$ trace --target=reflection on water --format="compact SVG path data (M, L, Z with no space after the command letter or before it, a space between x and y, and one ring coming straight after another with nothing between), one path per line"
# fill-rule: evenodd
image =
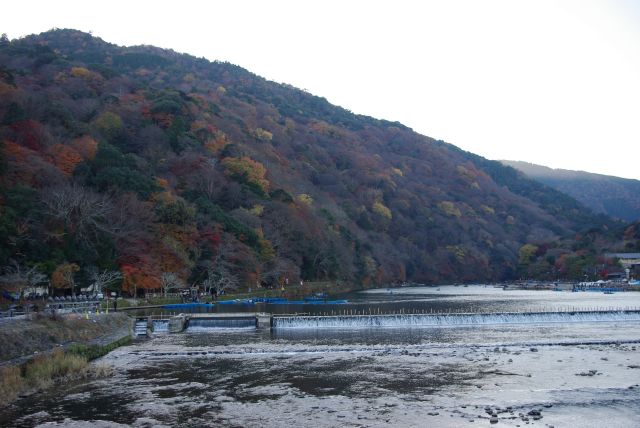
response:
M620 321L571 324L508 324L423 328L297 329L250 330L201 329L196 333L165 334L114 351L100 361L117 368L114 378L67 385L18 401L14 407L0 411L0 426L82 426L88 422L110 426L267 426L488 426L491 415L495 413L502 426L604 426L632 426L640 417L640 321ZM409 290L391 294L384 290L349 296L361 308L389 305L398 308L424 307L438 303L444 311L475 307L487 312L564 307L627 307L640 304L640 295L625 292L624 299L611 295L592 296L585 293L511 292L481 287L442 287L439 293L435 289ZM540 410L540 420L526 414Z
M600 292L580 292L541 290L536 291L522 290L504 290L500 287L484 286L443 286L439 287L413 287L377 289L343 294L338 298L348 300L349 305L337 304L284 304L262 303L249 304L245 303L203 306L192 309L173 309L169 312L175 313L192 311L197 312L265 312L275 314L304 314L329 315L371 313L391 314L402 313L406 314L419 313L479 313L567 310L575 310L640 309L640 293L628 292L619 292L607 295ZM152 309L138 312L142 315L167 312L161 309Z

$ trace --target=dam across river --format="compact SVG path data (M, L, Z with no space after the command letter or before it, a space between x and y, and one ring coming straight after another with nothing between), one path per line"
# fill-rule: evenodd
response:
M226 328L258 329L347 329L376 328L423 328L457 326L472 326L510 324L546 324L616 322L627 322L640 321L640 308L612 309L571 309L566 310L486 313L395 313L389 314L361 313L345 310L340 313L275 315L261 312L209 313L181 314L167 318L145 317L138 318L137 325L144 323L153 333L169 333ZM140 335L146 334L146 329L138 328Z

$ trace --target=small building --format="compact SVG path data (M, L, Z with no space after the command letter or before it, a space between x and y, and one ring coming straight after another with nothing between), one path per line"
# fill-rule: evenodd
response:
M628 272L629 276L636 278L640 277L640 253L606 253L605 257L613 259L618 259L625 272Z

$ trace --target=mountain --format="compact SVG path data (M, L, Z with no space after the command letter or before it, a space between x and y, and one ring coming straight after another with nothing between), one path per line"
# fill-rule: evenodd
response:
M579 171L559 169L552 169L547 167L519 161L500 161L504 164L512 167L522 172L531 178L571 196L597 213L603 213L614 218L630 221L640 220L640 181Z
M358 115L292 86L271 82L229 63L215 62L149 46L120 47L75 30L56 30L15 40L0 39L1 241L0 266L35 266L61 288L94 283L97 271L121 272L123 291L134 292L179 284L206 284L221 288L247 288L256 285L272 286L302 280L339 280L366 285L408 281L431 283L509 279L517 275L520 251L524 245L550 241L588 228L605 229L613 223L607 216L596 215L569 196L526 177L514 169L416 133L401 124Z

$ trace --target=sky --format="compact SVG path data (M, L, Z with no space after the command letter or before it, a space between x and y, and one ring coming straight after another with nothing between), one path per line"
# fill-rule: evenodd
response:
M416 131L492 159L520 160L547 166L640 179L640 0L505 0L377 1L344 0L270 1L263 0L191 1L138 0L99 2L62 0L52 1L17 0L3 5L0 30L12 39L57 28L72 28L88 32L116 45L153 45L206 58L234 63L268 79L296 86L359 114L400 122Z

